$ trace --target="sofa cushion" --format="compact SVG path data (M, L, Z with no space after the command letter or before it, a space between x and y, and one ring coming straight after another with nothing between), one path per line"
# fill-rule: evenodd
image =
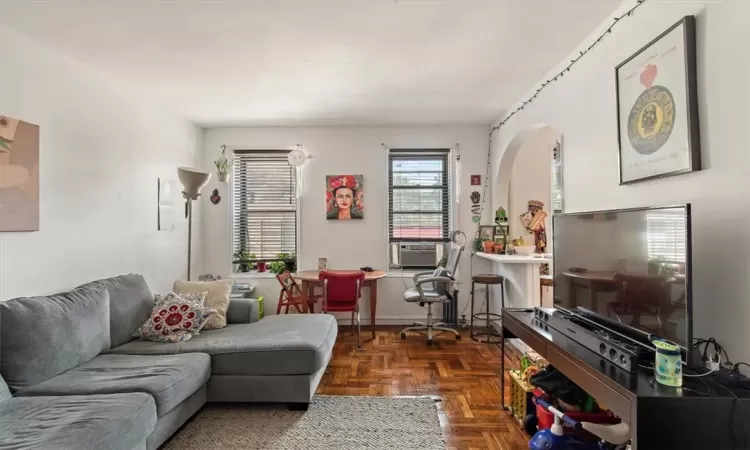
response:
M85 395L142 392L152 395L156 403L157 415L161 417L176 407L206 383L210 375L210 357L204 353L161 356L125 355L108 354L99 356L85 364L39 384L17 392L17 396Z
M262 302L258 299L248 298L234 298L230 300L227 312L227 324L250 323L257 322L262 317L261 310Z
M130 450L138 447L154 429L157 421L155 405L153 399L148 395L140 393L127 394L87 396L12 398L0 404L0 448L7 450L24 449L89 449Z
M83 289L42 297L19 298L0 303L0 372L12 391L25 388L41 382L90 360L110 347L109 308L109 296L106 289L99 287L90 287Z
M135 339L133 333L148 320L153 307L154 296L142 275L135 274L129 274L111 278L94 281L79 287L102 286L108 290L110 298L110 324L111 346L116 347Z
M111 353L126 354L167 354L193 352L202 352L211 355L212 374L230 375L272 375L313 374L326 365L337 335L337 322L333 316L321 314L305 314L303 315L275 315L266 317L257 322L246 324L231 324L220 330L205 330L190 340L179 344L162 344L145 341L135 341L110 350Z

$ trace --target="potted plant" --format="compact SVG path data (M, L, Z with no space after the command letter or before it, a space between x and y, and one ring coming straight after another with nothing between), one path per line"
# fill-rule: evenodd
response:
M285 270L287 270L292 273L295 273L297 269L297 263L296 256L295 252L290 254L285 254L282 258L284 262L285 266Z
M285 265L283 261L273 261L266 264L269 271L277 275L283 273L285 269Z
M248 252L241 251L233 253L234 260L237 262L236 267L236 271L243 273L251 271L256 269L257 265L248 261L256 259L256 255Z
M296 272L296 253L280 253L276 255L279 261L275 261L268 264L268 269L272 272L276 274L280 274L286 271L292 272L292 273Z
M472 252L475 253L482 252L483 250L482 238L474 238L473 242L472 243Z
M222 145L222 149L220 157L214 161L214 163L217 169L217 177L220 182L227 182L229 178L229 174L232 169L235 159L229 160L226 157L226 146Z

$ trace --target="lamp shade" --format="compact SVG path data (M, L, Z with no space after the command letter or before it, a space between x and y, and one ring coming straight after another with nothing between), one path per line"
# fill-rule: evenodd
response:
M178 167L177 171L178 173L178 177L183 187L183 196L192 200L196 200L200 194L201 189L207 184L211 177L211 173L202 172L192 168L184 167Z

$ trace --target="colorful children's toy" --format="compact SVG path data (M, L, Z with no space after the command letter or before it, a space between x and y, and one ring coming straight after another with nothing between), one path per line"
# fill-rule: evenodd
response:
M550 428L537 431L529 442L529 449L534 450L602 450L623 449L630 439L630 432L629 427L625 422L611 425L605 425L576 421L560 411L541 398L535 396L534 401L537 405L554 414L554 422ZM577 439L575 434L565 434L563 424L577 431L585 430L603 440L597 443L588 443Z

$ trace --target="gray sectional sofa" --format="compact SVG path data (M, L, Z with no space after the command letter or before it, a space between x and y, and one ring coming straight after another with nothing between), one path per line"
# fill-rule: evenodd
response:
M216 330L206 330L184 343L170 344L136 340L132 335L149 317L153 304L153 295L142 276L133 274L88 283L73 291L50 296L21 298L0 303L0 449L156 449L207 402L284 402L296 409L306 409L330 360L337 333L336 319L327 315L296 315L270 316L258 321L258 304L252 299L232 300L227 315L229 326Z

